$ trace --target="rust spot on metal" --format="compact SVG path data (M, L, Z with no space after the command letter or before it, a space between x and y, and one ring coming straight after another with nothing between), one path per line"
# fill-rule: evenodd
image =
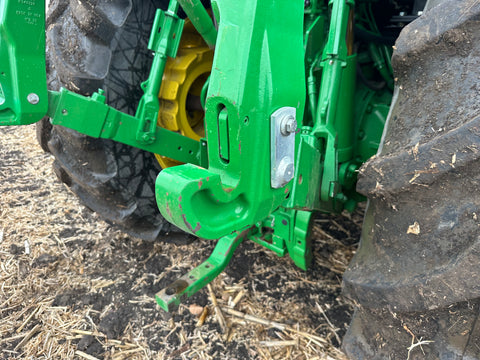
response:
M165 293L168 295L174 295L179 294L185 291L188 286L189 285L187 281L179 279L177 280L171 284L165 289Z
M182 218L184 222L184 223L190 232L194 234L200 230L201 229L201 225L198 221L195 228L192 227L190 223L186 220L186 215L184 214L182 214Z
M225 257L227 257L230 253L232 251L232 247L235 248L237 247L239 243L243 241L244 237L244 235L239 235L235 240L229 247L225 253L222 255Z
M232 251L232 247L236 248L240 242L242 242L247 236L254 227L250 227L242 231L243 232L235 231L235 233L238 234L238 235L235 240L229 247L225 253L224 256L226 257Z
M193 231L193 229L189 222L186 219L186 215L184 214L182 214L182 218L184 222L185 226L186 224L187 229L191 231L192 233Z
M228 188L225 188L224 191L228 193L232 192L234 188L230 188L232 187Z
M173 218L173 216L170 209L169 203L167 202L166 206L166 210L168 214L170 217L171 218Z
M201 188L203 184L202 180L201 179L198 183L199 190L200 188L201 190Z
M288 187L287 189L286 187L284 192L286 195L289 191Z
M194 230L193 228L193 232L195 233L197 232L201 229L201 225L198 221L197 224L195 228Z

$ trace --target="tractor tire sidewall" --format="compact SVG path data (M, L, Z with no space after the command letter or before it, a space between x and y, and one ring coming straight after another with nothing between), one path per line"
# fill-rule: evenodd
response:
M106 92L107 104L123 112L134 114L142 93L140 84L148 78L153 55L147 46L156 8L165 9L168 4L165 0L154 1L108 0L87 1L83 0L66 1L54 1L49 8L47 18L47 66L48 82L50 90L57 90L62 87L87 96L101 88ZM155 179L161 169L153 154L119 143L104 139L95 139L60 126L49 126L47 118L37 124L37 137L42 147L55 155L54 170L60 180L70 187L88 207L110 222L114 223L131 235L147 240L155 240L172 232L169 241L182 241L190 237L174 226L165 221L159 212L155 202Z
M419 18L405 27L397 40L392 60L396 79L394 97L378 155L365 164L360 171L357 190L369 198L359 248L343 277L344 293L355 301L356 308L351 325L342 345L349 358L356 359L480 359L480 240L480 73L480 4L473 0L457 1L445 1L427 11ZM421 346L411 346L421 340L425 341Z

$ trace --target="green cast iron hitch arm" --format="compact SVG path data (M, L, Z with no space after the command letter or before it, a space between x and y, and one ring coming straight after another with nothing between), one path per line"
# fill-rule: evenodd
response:
M156 196L159 209L166 219L186 231L203 238L214 239L247 228L264 219L282 204L291 188L288 184L293 177L296 118L302 120L306 93L303 57L303 1L255 0L224 0L211 2L220 15L217 41L207 97L205 122L209 162L208 170L188 164L166 169L159 174L156 185Z

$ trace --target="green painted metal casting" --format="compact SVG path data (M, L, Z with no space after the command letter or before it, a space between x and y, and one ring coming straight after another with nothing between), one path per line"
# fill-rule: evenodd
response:
M207 160L202 154L201 143L179 134L159 127L155 127L153 142L139 142L137 136L139 119L135 117L121 112L105 104L105 98L102 91L93 94L91 98L82 96L63 89L59 92L49 91L49 107L48 114L52 120L52 124L67 127L92 137L110 139L154 153L158 153L182 161L204 166Z
M273 251L278 255L283 257L288 253L295 265L303 270L307 270L311 263L312 258L311 247L311 224L312 212L291 210L280 208L259 224L250 232L249 238L259 244Z
M246 228L262 220L280 206L288 194L290 188L273 189L270 185L270 116L281 107L292 107L296 109L296 117L302 119L305 99L305 83L303 53L303 3L285 1L226 0L212 2L221 12L213 66L210 78L207 98L205 123L209 162L208 170L188 164L166 169L159 174L156 185L157 204L163 216L179 227L200 237L214 239Z
M236 232L220 239L210 257L200 265L178 279L160 291L155 296L156 300L160 307L166 311L171 311L177 308L182 300L189 297L205 286L218 276L228 264L236 249L246 237L248 230L243 232Z
M47 92L47 85L45 67L45 5L44 0L24 0L20 1L0 0L0 125L24 125L36 122L46 114L48 105Z

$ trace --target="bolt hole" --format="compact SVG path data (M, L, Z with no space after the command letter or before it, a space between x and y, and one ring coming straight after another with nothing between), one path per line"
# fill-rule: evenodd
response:
M288 223L284 218L282 221L282 224L286 226Z
M175 294L176 291L175 288L171 287L168 287L165 291L166 294L170 296Z
M207 265L206 263L205 268L207 268L207 269L211 267L208 263Z
M189 150L189 154L192 155L193 153L193 151L191 150Z
M68 113L67 109L63 109L62 112L63 115L68 115Z
M247 115L244 119L244 124L247 125L249 124L249 118Z
M300 241L296 242L299 244L297 245L302 245L302 242Z
M189 279L194 280L195 278L195 276L191 275L190 274Z
M182 151L182 147L180 145L178 148L179 151Z

